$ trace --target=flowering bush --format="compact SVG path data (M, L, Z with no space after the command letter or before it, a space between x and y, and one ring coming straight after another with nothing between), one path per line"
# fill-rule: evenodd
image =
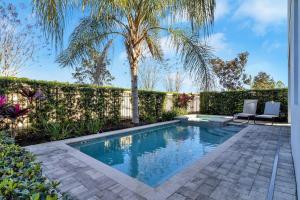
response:
M187 109L188 103L194 99L194 96L192 94L190 95L184 93L182 94L181 94L178 96L177 103L176 107L183 108Z
M11 129L12 137L15 137L15 131L14 131L18 123L23 121L22 117L26 115L30 112L30 108L21 108L20 104L12 104L8 103L7 98L4 96L0 96L0 124L1 122L0 130L7 129L9 128L9 124L10 122L12 126ZM33 100L37 100L45 98L44 97L44 96L40 90L35 91L28 88L22 88L21 92L20 92L23 96L27 98L29 102L29 104L32 104Z

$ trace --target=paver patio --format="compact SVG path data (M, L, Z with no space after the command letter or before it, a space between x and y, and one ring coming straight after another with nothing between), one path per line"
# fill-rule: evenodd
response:
M27 147L30 151L37 155L38 160L43 162L43 172L48 178L58 180L61 182L60 190L71 195L75 199L91 200L102 199L169 199L194 199L209 200L240 199L244 200L249 199L253 199L258 200L267 198L269 187L270 185L274 161L277 150L277 145L280 144L273 200L296 200L296 187L293 162L291 153L290 140L290 127L284 127L249 125L244 133L225 150L209 163L203 167L198 169L194 166L193 176L178 187L175 192L159 195L160 191L153 190L153 195L136 192L135 188L131 188L129 184L127 185L111 178L102 173L94 167L92 167L80 159L67 148L53 143L48 143Z

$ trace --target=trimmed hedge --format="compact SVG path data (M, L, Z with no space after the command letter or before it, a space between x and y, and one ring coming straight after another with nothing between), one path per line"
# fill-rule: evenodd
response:
M164 112L166 94L165 92L161 92L149 91L140 90L139 93L139 109L140 119L147 122L155 122L161 120Z
M46 177L42 176L42 172L40 164L35 161L35 157L24 149L17 145L15 145L13 140L7 136L0 132L0 199L9 200L14 200L18 199L23 200L31 199L36 200L47 200L68 199L68 197L64 195L60 195L57 190L58 182L49 181Z
M121 115L125 107L127 112L131 112L129 108L131 107L130 99L130 95L127 95L128 100L124 106L123 98L126 93L127 89L111 87L102 87L78 84L73 84L49 81L42 81L32 80L24 78L0 77L0 94L7 96L9 101L14 101L26 106L26 99L16 93L25 86L34 89L40 89L47 98L44 100L33 102L32 112L26 118L22 131L19 131L18 140L29 139L31 138L45 141L50 140L57 140L62 139L95 133L106 127L112 127L118 125L122 120L127 118ZM139 91L139 97L140 117L143 122L154 122L162 120L166 93L162 92L148 91Z
M258 114L262 114L264 111L265 102L270 101L276 101L281 102L281 120L287 120L288 106L288 89L274 89L272 90L251 90L237 91L215 92L204 92L200 94L200 110L201 114L225 115L232 115L236 113L242 112L243 108L243 104L245 99L258 99L257 112Z

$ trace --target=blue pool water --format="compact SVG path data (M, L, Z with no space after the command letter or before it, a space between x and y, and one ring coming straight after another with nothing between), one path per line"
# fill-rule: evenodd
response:
M201 159L204 155L213 150L219 145L241 130L243 127L234 126L216 127L203 127L177 123L175 124L167 125L136 131L121 135L96 139L79 143L71 144L71 146L92 157L116 169L153 187L156 187L181 170L197 160Z

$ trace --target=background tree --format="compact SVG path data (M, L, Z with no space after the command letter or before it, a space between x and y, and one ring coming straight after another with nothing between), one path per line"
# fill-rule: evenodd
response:
M108 51L113 41L109 41L105 46L101 52L93 48L92 47L88 49L87 54L86 56L82 58L81 65L80 67L75 67L75 71L72 75L77 81L77 83L89 83L100 86L107 85L109 85L114 78L111 74L107 68L107 67L110 63L109 59L108 58ZM62 64L64 63L64 61L65 55L61 54L58 58L58 62Z
M167 92L175 92L179 93L181 90L184 79L184 78L179 71L176 71L175 75L174 73L169 73L166 75L165 82L165 88Z
M281 80L277 81L275 87L280 89L285 88L286 88L285 84L281 81L279 81Z
M19 8L12 3L8 3L8 4L4 1L0 0L0 76L15 76L19 73L21 68L26 66L29 62L34 60L38 56L37 53L42 48L49 51L47 48L47 43L42 40L41 36L38 31L40 27L38 23L34 22L31 18L30 20L26 17L19 15L19 9L25 10L26 8L23 4L19 4Z
M194 77L194 80L193 80L195 87L198 91L199 93L205 91L210 91L214 90L216 86L215 82L216 80L215 75L213 71L213 70L208 68L206 72L204 73L209 74L206 79L201 76L205 76L206 75L198 76Z
M252 89L274 89L275 87L275 82L271 76L265 72L259 72L254 78L253 80Z
M104 0L100 1L86 0L71 1L63 0L50 1L48 0L33 0L34 8L38 17L44 26L45 34L51 37L57 45L62 44L63 35L65 26L65 18L77 7L89 13L89 16L82 19L80 23L75 29L71 36L69 46L65 51L67 56L65 65L71 64L87 52L86 47L92 45L100 46L112 37L118 37L123 41L130 67L131 77L132 105L132 113L133 123L139 123L138 98L138 68L139 62L143 54L143 49L147 49L155 60L160 60L164 57L159 39L163 34L170 37L169 41L174 47L182 59L185 68L192 74L198 75L208 79L206 72L211 55L208 47L201 41L203 34L200 34L203 29L206 36L209 29L213 22L215 5L215 0L153 0L149 1L143 0L126 0L118 1ZM185 26L173 26L179 16L185 18L190 22L189 27Z
M147 62L145 62L140 66L138 76L139 74L139 79L140 87L141 89L150 90L154 90L159 80L159 67L156 63L152 62L151 63Z
M184 77L181 75L179 71L177 71L174 79L174 84L175 88L174 88L175 90L173 91L179 93L180 92L184 81Z
M165 88L166 92L174 92L175 88L175 87L172 75L171 74L167 74L165 78Z
M219 83L224 89L229 90L235 90L244 89L244 85L250 85L251 81L251 76L248 76L245 72L245 67L247 63L249 54L248 52L244 52L239 54L238 55L238 56L232 60L228 61L224 61L220 58L212 59L211 62L213 70L213 71L219 79Z

